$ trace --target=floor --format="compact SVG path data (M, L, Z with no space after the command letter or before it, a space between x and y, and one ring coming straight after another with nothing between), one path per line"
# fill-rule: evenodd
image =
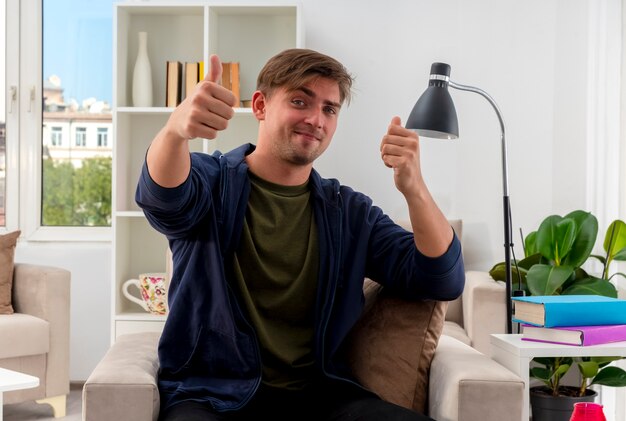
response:
M3 410L4 416L3 421L82 421L82 383L76 383L72 382L70 385L70 393L67 400L67 412L66 417L54 419L51 406L44 404L38 404L35 402L26 402L15 404L8 404L4 405Z

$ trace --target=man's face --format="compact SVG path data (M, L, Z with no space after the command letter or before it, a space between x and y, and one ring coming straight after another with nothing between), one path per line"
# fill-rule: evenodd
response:
M317 77L310 80L297 90L289 91L285 88L276 89L269 98L264 97L263 110L255 112L263 127L263 138L271 144L270 148L274 155L280 159L294 165L309 165L326 150L336 129L340 106L340 97L338 84L333 80L321 77Z

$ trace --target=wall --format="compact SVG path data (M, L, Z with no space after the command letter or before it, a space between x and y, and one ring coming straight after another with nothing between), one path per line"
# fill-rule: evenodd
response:
M405 202L393 185L392 172L381 163L378 146L392 116L397 115L404 121L427 84L431 62L444 61L452 66L452 79L458 83L481 87L493 97L502 111L507 128L510 185L514 238L518 258L523 253L517 232L521 228L528 234L549 213L563 213L585 206L585 173L587 90L587 0L471 0L393 0L386 2L370 0L303 0L303 18L306 31L305 45L340 59L356 77L354 102L341 112L340 123L332 145L316 166L323 176L335 177L372 197L375 203L396 219L407 218ZM458 141L421 140L421 156L424 175L437 202L448 217L464 219L464 249L467 269L488 270L494 263L503 260L501 155L498 121L489 104L479 96L468 92L452 91L459 117L461 136ZM72 338L71 379L84 380L108 347L110 304L110 246L100 244L29 244L18 248L17 260L48 263L66 267L72 271ZM263 3L257 0L248 0L248 4Z
M391 172L379 160L378 143L393 115L406 119L415 101L426 87L431 63L435 61L448 62L452 67L451 79L459 83L479 87L489 93L498 104L506 123L509 164L509 183L516 254L522 256L519 228L526 234L537 227L542 218L553 212L562 214L585 206L586 96L587 21L585 1L429 1L357 2L325 0L305 4L306 42L308 47L321 49L342 60L356 76L356 96L352 105L342 112L340 127L328 152L316 166L325 176L333 176L367 193L394 218L406 218L406 208L403 199L394 187ZM495 263L503 260L502 174L499 125L494 111L482 97L471 93L451 90L459 118L460 136L458 141L421 140L422 169L432 193L447 216L464 219L464 240L466 264L469 269L487 270Z

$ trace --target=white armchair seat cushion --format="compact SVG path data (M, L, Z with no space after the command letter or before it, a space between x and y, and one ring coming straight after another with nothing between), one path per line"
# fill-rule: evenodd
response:
M0 359L24 356L44 354L49 351L50 343L50 326L48 322L32 315L20 313L14 313L9 315L0 315L0 344L7 344L7 346L0 346Z

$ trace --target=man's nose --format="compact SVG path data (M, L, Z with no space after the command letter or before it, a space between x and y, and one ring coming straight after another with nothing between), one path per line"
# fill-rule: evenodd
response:
M311 108L305 120L306 123L311 125L314 127L319 128L323 127L324 117L323 110L321 109L315 108Z

